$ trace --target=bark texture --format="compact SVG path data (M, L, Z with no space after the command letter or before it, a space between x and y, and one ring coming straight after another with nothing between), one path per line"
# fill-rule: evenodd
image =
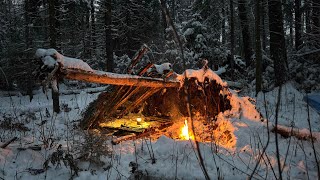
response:
M274 63L275 83L276 87L281 85L286 81L287 71L287 65L286 67L287 62L285 42L284 33L283 22L282 5L282 1L280 0L271 0L273 1L269 1L269 18L270 40L270 56Z
M64 75L64 79L65 78L73 80L77 80L86 82L104 84L119 85L147 87L161 88L168 87L179 87L180 83L177 81L166 81L162 79L158 78L154 78L144 77L132 75L125 75L110 73L105 73L101 74L97 73L84 72L77 70L76 70L65 69L61 70Z

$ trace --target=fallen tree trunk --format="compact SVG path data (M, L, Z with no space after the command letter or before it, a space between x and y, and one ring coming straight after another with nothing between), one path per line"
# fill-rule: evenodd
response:
M167 81L163 79L159 78L155 78L143 77L134 75L122 74L118 74L99 71L96 71L93 73L70 69L61 69L61 71L64 75L64 78L72 80L77 80L92 83L106 84L117 85L136 86L149 87L159 88L174 87L180 87L180 82L171 80Z
M291 136L295 137L300 140L311 140L311 136L312 138L313 140L318 141L320 140L320 133L318 132L312 132L313 136L312 137L310 131L307 129L301 129L289 127L284 126L280 125L276 125L278 126L274 126L271 130L271 132L277 133L281 135L282 137L287 138Z

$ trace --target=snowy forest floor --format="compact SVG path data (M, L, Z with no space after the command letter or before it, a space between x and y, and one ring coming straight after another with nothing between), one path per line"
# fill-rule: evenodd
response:
M97 98L98 93L88 93L84 91L78 94L61 95L60 100L63 111L59 114L52 113L52 100L39 91L30 103L28 96L0 97L0 145L14 137L19 138L5 148L0 148L0 179L69 179L76 169L79 173L73 179L133 179L138 176L153 179L205 179L192 141L172 139L163 135L157 141L152 141L148 138L140 139L133 141L126 141L117 145L111 145L111 138L100 138L104 136L97 132L92 136L77 127L83 112L90 102ZM224 148L213 143L200 143L200 148L204 161L205 168L211 179L245 179L252 174L254 167L258 165L253 177L255 179L275 179L279 177L277 164L275 134L271 132L275 119L278 88L265 94L260 94L256 99L252 93L247 97L238 97L246 102L251 102L255 105L247 104L241 105L242 113L237 116L232 116L228 120L232 123L237 140L235 148ZM300 140L294 137L285 138L279 135L279 141L280 159L283 179L317 179L317 164L314 152L316 152L317 159L320 159L320 142L316 141L314 145L314 151L310 140ZM307 133L309 129L308 120L309 118L314 136L320 141L320 115L310 107L308 114L307 104L303 100L304 94L297 91L291 83L287 83L282 89L278 119L280 126L297 128L301 133ZM264 121L259 120L250 112L255 111L255 106L261 113L265 119ZM80 158L85 154L90 157L85 160ZM265 154L260 159L260 155L266 146ZM131 173L134 168L136 173ZM73 155L72 159L68 154Z

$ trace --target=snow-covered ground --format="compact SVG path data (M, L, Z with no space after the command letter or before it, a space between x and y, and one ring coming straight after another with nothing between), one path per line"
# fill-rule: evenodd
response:
M79 169L78 176L74 176L75 179L126 179L141 175L148 176L152 179L205 179L199 161L193 141L173 139L162 135L158 140L152 142L149 138L132 141L126 141L117 145L112 145L109 138L100 144L86 135L84 131L77 128L78 123L86 106L96 98L99 93L89 94L84 91L78 94L60 96L62 111L59 115L52 113L52 101L39 91L30 103L27 96L0 97L0 145L14 137L19 138L5 148L0 148L0 179L70 179L72 172L70 163L58 165L54 160L59 159L56 155L60 153L65 161L67 161L66 154L72 154L76 165ZM241 97L233 96L233 102L239 111L232 110L219 115L218 121L227 121L231 123L231 130L236 138L236 146L223 148L214 142L208 143L200 143L200 150L203 158L206 171L211 179L245 179L249 177L257 165L253 178L258 179L275 179L279 177L276 153L275 133L270 132L275 122L275 116L278 88L265 94L259 94L258 98ZM318 161L320 158L320 145L319 140L320 124L320 115L310 107L308 117L308 108L303 98L305 94L299 92L289 83L282 87L281 101L278 123L283 126L289 128L293 127L307 133L309 129L308 118L310 121L314 137L318 138L314 145ZM294 137L284 138L279 135L279 143L280 159L283 179L314 179L318 178L316 161L311 141L298 139ZM87 153L92 157L102 152L108 152L99 156L102 163L98 164L76 158ZM87 146L94 142L97 152L88 152ZM30 131L21 131L21 127L17 123L24 123ZM43 165L49 158L48 167L45 172ZM264 119L260 119L255 107L260 111ZM92 132L97 137L104 136L97 132ZM35 145L41 146L41 150L35 150ZM16 123L14 128L9 124ZM265 147L265 154L261 155ZM269 119L269 128L266 119ZM135 173L131 172L136 167Z

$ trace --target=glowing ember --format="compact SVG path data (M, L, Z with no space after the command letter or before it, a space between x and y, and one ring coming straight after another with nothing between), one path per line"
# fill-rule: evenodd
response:
M189 140L190 139L194 139L192 135L190 135L188 129L188 125L187 120L185 120L184 125L182 128L180 136L182 139Z

